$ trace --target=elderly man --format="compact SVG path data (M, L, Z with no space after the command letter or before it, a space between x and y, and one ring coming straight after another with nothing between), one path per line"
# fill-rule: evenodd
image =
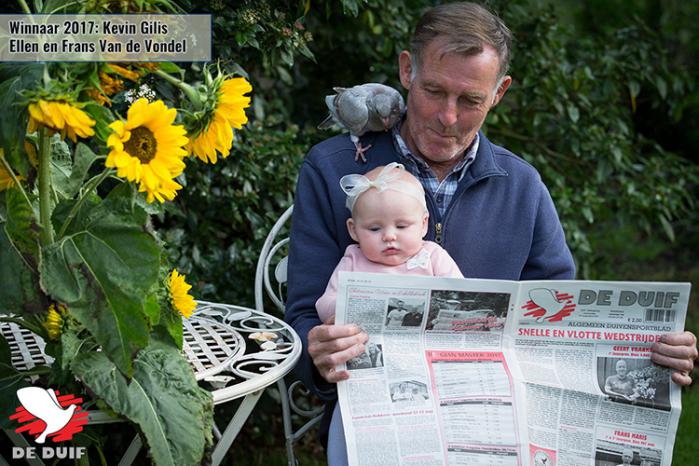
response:
M634 401L639 395L634 393L635 384L633 379L628 376L628 370L626 361L622 360L617 360L615 367L616 374L607 377L604 390L607 394L615 396L628 401Z
M336 397L335 383L350 376L346 371L335 371L335 367L362 353L368 336L356 325L322 325L313 306L351 239L344 224L349 214L338 179L349 173L362 173L397 160L423 183L430 215L427 239L440 243L452 256L465 277L516 280L575 278L575 268L552 200L536 169L511 152L490 142L480 130L489 111L500 102L512 81L508 71L511 34L501 20L484 8L472 3L451 3L431 9L418 21L409 50L399 55L399 79L408 92L406 115L393 131L363 135L362 145L372 144L366 165L355 161L355 146L346 135L333 137L310 149L299 174L292 225L289 264L289 289L286 320L298 331L304 343L304 353L296 370L309 388L327 402L325 432ZM697 352L694 334L667 335L654 349L654 361L676 369L672 379L683 385L692 382L688 375ZM329 464L342 464L345 455L341 420L337 410L332 417L329 450Z

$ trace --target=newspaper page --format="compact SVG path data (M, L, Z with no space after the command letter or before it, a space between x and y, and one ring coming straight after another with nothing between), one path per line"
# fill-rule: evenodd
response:
M680 388L670 381L670 372L650 362L650 346L664 333L683 330L690 285L669 283L566 281L516 282L341 272L335 322L359 324L370 336L364 353L341 367L350 371L350 379L337 384L350 465L420 465L565 466L670 465L680 410Z

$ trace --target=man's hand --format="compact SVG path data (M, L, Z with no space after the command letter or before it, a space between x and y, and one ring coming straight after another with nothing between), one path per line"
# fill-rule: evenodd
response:
M336 371L335 367L361 354L364 350L364 344L368 339L367 335L359 326L352 324L342 325L324 324L312 328L308 334L308 352L321 376L330 383L336 383L349 377L349 371Z
M653 344L651 358L654 363L673 369L672 380L679 385L691 385L692 379L689 375L699 354L697 350L697 338L693 333L686 331L665 334L661 336L661 341Z

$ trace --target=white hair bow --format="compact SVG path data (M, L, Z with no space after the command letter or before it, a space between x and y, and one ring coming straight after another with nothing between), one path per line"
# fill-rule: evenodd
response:
M426 208L424 192L416 192L417 188L401 180L402 172L405 168L401 163L393 162L384 167L376 178L372 180L363 175L357 174L344 175L340 180L340 186L347 196L346 206L351 212L360 195L369 189L373 188L380 192L390 189L406 194L416 199Z

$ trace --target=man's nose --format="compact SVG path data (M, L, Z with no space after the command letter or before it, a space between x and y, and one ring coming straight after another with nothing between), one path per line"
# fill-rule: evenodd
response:
M439 114L439 119L441 124L445 127L451 127L455 125L458 119L458 115L456 101L453 99L447 99Z

